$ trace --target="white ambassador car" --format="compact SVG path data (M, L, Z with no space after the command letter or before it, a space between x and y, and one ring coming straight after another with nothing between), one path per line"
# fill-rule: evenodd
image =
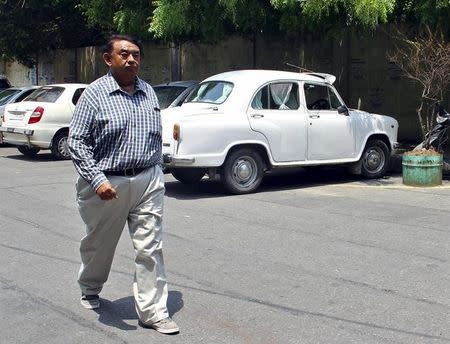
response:
M53 157L57 159L69 159L70 156L67 145L67 140L69 125L74 111L75 105L82 93L87 86L86 84L66 83L68 84L58 84L43 86L33 92L21 102L7 105L4 112L2 125L0 127L0 131L3 135L3 142L16 145L19 151L26 156L31 157L35 155L42 149L50 149Z
M383 176L387 170L391 152L396 146L398 122L391 117L348 109L332 84L336 80L333 75L316 73L299 73L263 70L243 70L223 73L211 77L201 82L182 106L162 111L163 135L163 165L181 182L192 183L198 181L207 173L211 175L219 174L224 185L231 193L240 194L254 192L260 184L265 172L274 168L338 164L349 164L353 173L359 173L368 178L377 178Z

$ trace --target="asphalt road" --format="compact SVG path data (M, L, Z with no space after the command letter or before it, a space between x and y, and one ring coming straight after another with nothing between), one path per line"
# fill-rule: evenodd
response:
M13 148L0 146L0 343L183 343L250 343L260 344L267 343L346 343L450 343L450 182L445 180L442 187L416 188L403 186L399 175L369 182L347 175L338 169L312 172L294 171L267 177L258 193L244 196L228 196L217 181L204 181L196 186L181 185L167 174L165 206L165 257L169 282L169 311L182 328L178 336L165 336L138 326L132 298L133 251L126 229L119 244L110 277L102 293L102 307L98 312L81 309L76 276L79 266L78 246L85 230L76 209L74 186L76 175L71 161L52 161L49 154L41 153L33 160L25 159Z

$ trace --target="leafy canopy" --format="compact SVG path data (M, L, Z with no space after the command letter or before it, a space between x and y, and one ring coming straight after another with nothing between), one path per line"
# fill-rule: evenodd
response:
M38 52L54 49L76 47L92 43L99 34L95 29L86 29L85 18L79 10L77 0L43 0L37 1L15 0L0 0L0 45L0 57L9 60L15 59L28 66L32 66L36 61Z

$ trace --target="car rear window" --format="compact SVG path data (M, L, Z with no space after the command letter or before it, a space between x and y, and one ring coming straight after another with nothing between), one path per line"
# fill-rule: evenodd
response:
M190 95L187 100L187 102L203 102L216 104L220 104L224 102L228 97L232 90L234 85L230 82L216 81L210 81L199 84L196 88Z
M161 109L167 108L186 88L185 87L173 86L156 86L155 85L154 90L158 99L159 104Z
M57 101L57 100L61 95L65 89L65 88L58 86L56 86L48 87L45 86L35 91L30 95L26 98L25 97L24 101L31 101L44 102L53 103Z

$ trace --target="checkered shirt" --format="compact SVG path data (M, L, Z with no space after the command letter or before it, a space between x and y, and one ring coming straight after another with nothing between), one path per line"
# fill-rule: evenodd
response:
M158 101L153 89L145 82L136 77L136 92L131 96L121 89L112 75L108 73L88 86L78 101L70 126L68 143L73 163L77 171L91 186L95 190L108 179L103 172L108 171L118 171L132 168L149 167L160 163L162 142L161 135L161 119Z

